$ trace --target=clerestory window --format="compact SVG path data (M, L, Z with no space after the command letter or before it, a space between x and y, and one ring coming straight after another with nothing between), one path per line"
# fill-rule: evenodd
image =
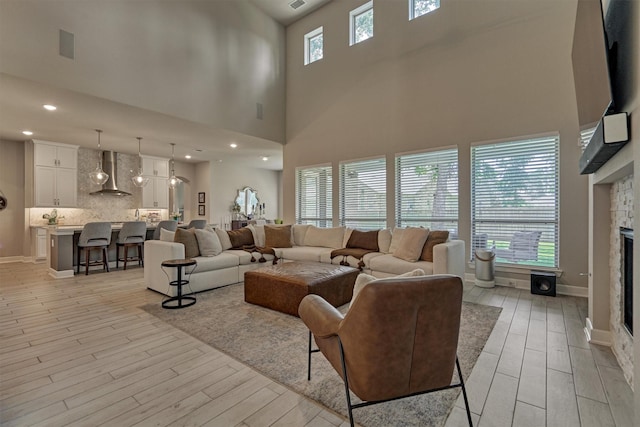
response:
M304 65L307 65L323 58L323 28L322 26L308 33L304 37Z
M368 2L350 12L350 46L351 46L373 37L374 24L373 21L373 0Z
M409 20L412 20L435 10L440 7L440 0L409 0Z

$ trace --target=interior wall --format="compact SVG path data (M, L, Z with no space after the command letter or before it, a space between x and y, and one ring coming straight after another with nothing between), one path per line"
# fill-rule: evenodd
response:
M0 258L19 257L29 253L29 230L28 223L25 223L25 211L24 188L25 179L24 166L24 142L0 140L0 185L0 190L8 200L6 209L0 212Z
M285 221L292 222L295 216L295 166L333 163L335 173L339 161L381 155L393 162L395 153L457 145L459 152L459 233L470 253L470 147L473 143L554 132L560 133L560 266L563 284L586 287L587 279L579 274L587 271L587 178L578 174L579 157L577 116L570 55L576 2L541 2L530 0L515 2L481 0L474 2L442 2L438 11L408 22L406 2L374 2L374 37L353 47L348 47L348 13L362 2L346 0L329 4L287 28L287 142L284 148L283 188ZM303 36L320 25L324 27L324 55L321 61L303 66ZM334 206L338 205L338 179L334 179Z
M0 72L202 123L280 142L284 142L284 28L248 1L208 1L186 0L151 1L109 1L42 0L38 1L0 1ZM59 56L59 33L60 29L75 34L75 60ZM256 102L263 105L263 120L256 117Z

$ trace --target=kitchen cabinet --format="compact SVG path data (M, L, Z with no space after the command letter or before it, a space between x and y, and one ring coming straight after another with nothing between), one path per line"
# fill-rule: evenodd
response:
M78 146L74 146L49 142L34 141L34 207L75 207L77 203L77 154Z
M36 228L36 260L41 260L47 258L47 230L44 228Z
M169 176L169 166L168 159L149 156L142 156L142 163L143 175L149 178L148 184L142 188L142 207L149 209L169 209L169 189L167 180Z

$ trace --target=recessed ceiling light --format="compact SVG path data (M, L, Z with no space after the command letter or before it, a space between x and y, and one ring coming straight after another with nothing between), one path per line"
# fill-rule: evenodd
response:
M33 132L28 130L26 130L22 131L23 134L27 136L29 136L33 135Z
M235 143L231 143L230 146L232 148L237 148L237 144Z
M191 159L192 156L188 154L186 155L185 156L186 159Z
M263 156L262 159L264 161L268 161L269 157L265 156Z
M43 105L43 109L44 108L49 111L54 111L58 108L56 106L48 104L44 104L46 105Z

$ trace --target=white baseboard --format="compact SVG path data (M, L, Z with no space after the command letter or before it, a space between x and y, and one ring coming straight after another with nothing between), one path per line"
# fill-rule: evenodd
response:
M49 268L48 271L49 276L50 276L56 279L60 279L72 277L74 276L74 270L68 270L58 271L52 268Z
M1 257L0 260L0 264L8 263L23 262L28 262L30 261L30 257L18 256L12 256L8 257Z
M516 279L500 277L495 277L495 282L497 286L510 287L523 290L530 290L531 285L529 279ZM588 298L588 288L561 284L557 284L556 289L557 294ZM475 275L472 273L466 273L464 278L465 282L473 284L475 281Z
M594 329L591 320L588 318L586 318L586 324L584 330L587 339L590 343L600 345L606 346L610 347L612 343L611 336L611 332L602 330Z

